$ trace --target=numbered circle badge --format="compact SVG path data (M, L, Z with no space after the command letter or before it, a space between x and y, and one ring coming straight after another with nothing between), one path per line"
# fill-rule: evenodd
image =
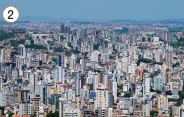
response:
M13 23L17 21L19 17L19 12L17 8L13 6L10 6L6 7L3 11L3 17L5 21L9 23Z

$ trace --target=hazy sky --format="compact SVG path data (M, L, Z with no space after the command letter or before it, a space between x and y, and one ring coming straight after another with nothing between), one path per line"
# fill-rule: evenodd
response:
M2 12L5 7L11 5L15 6L19 9L20 13L20 17L27 16L49 16L53 18L71 18L97 20L118 20L122 19L139 20L150 20L171 19L177 19L184 18L184 0L0 0L0 12Z

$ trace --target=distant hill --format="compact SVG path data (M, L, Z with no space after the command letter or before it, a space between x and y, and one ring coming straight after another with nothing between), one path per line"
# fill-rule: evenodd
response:
M184 24L184 19L167 19L163 20L160 20L161 23L179 23Z
M75 19L69 18L53 18L46 16L42 16L34 17L30 16L26 16L24 17L20 17L18 21L26 21L39 22L48 22L57 21L62 22L65 21L63 22L68 21L75 21Z
M40 16L36 17L30 16L25 16L23 17L19 17L18 21L17 22L31 21L32 22L55 22L53 21L60 22L64 22L68 21L73 22L77 22L90 21L90 20L81 19L73 18L54 18L47 16ZM0 17L0 22L3 21L4 21L4 19Z
M69 18L54 18L47 16L39 16L35 17L31 16L23 16L25 17L20 17L17 22L31 21L32 22L50 22L54 21L63 22L69 21L70 22L83 22L98 21L113 22L125 22L136 23L149 22L153 22L168 23L179 23L184 24L184 19L172 19L156 20L132 20L126 19L112 20L108 20L98 19L94 20L93 18L93 20L87 19ZM0 23L3 22L4 22L4 20L1 16L0 18Z

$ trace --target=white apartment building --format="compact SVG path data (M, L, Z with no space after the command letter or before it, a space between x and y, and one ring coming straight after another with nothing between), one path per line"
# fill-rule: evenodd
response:
M99 86L100 87L96 89L96 94L95 105L95 109L99 108L97 107L105 108L112 107L112 92L108 91L107 87L106 89L104 85L100 84Z

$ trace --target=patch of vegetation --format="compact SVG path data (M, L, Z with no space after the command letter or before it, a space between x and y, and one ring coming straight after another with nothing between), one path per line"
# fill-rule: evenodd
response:
M150 115L153 117L157 116L159 112L157 111L150 111Z
M174 48L176 48L184 46L184 38L182 38L178 39L176 42L169 44Z
M0 30L0 41L1 41L8 38L14 38L15 36L13 32L7 32L3 30Z
M16 55L18 55L18 53L16 52L11 52L10 57L12 58Z
M33 41L32 37L29 37L26 39L31 41L31 45L32 44L34 43L34 39Z
M77 50L73 50L70 52L73 52L75 54L79 54L81 52Z
M64 48L62 47L58 47L60 48L54 48L55 52L61 52L61 54L64 50Z
M17 47L17 46L21 44L25 44L25 40L18 40L20 41L14 40L10 40L11 46Z
M4 111L4 107L1 107L0 105L0 110L2 110L2 115L5 115Z
M55 62L56 62L56 58L54 57L52 57L52 61Z
M71 43L68 43L68 46L72 48L70 49L73 49L73 45L72 47Z
M60 37L60 41L63 41L65 38L62 34Z
M178 61L177 63L173 64L172 67L172 68L176 67L180 65Z
M12 65L13 69L16 65L16 63L8 62L4 64L8 66Z
M54 45L54 41L47 41L48 44L53 45Z
M157 97L154 95L152 95L151 100L152 100Z
M166 95L172 95L172 93L169 89L169 91L166 91Z
M162 65L164 63L162 62L157 62L154 60L147 59L143 58L139 58L138 62L137 60L137 65L140 65L141 62L150 63Z
M115 30L116 33L127 33L128 32L128 28L124 28L120 30Z
M105 47L108 47L108 43L110 42L106 41L105 42Z
M161 91L159 90L155 90L155 92L158 92L156 93L161 94Z
M41 45L38 45L32 44L30 45L25 45L26 48L39 49L46 49L48 48Z
M127 92L129 93L125 93L123 97L128 98L132 96L131 92Z
M115 61L115 56L111 56L110 54L109 59L114 59Z
M98 50L100 45L101 44L96 44L93 46L94 50Z
M120 89L123 89L123 84L119 85L116 86Z
M151 73L150 78L154 78L154 75L152 74Z
M60 112L56 111L53 113L48 113L46 117L59 117L59 113Z

